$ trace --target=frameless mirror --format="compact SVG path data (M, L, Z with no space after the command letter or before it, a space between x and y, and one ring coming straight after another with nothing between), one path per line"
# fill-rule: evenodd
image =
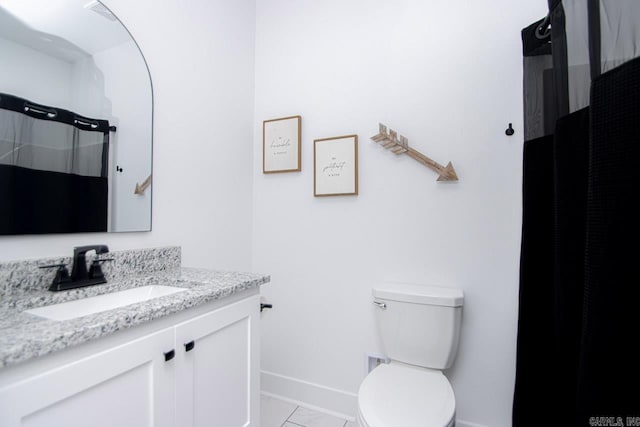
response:
M88 0L0 0L0 234L39 234L46 233L150 231L151 225L152 121L152 86L147 64L135 41L121 22L101 2Z

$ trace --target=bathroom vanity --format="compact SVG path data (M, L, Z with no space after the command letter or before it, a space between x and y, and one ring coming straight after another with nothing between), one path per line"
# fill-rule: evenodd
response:
M259 318L260 306L259 285L269 282L269 277L257 274L222 272L180 267L179 247L111 253L115 260L104 267L108 284L55 293L46 291L50 276L33 279L27 274L40 264L57 260L45 260L0 264L0 280L3 286L13 280L11 289L3 289L0 311L0 426L198 426L209 425L229 427L257 425L259 416ZM81 300L133 289L161 286L180 288L178 292L66 320L52 320L24 312L37 307Z

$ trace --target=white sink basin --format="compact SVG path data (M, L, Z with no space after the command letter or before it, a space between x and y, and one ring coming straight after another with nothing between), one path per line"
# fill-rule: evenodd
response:
M131 304L146 301L152 299L184 291L187 289L178 287L157 285L150 285L82 299L26 310L25 312L49 319L59 321L72 319L125 306Z

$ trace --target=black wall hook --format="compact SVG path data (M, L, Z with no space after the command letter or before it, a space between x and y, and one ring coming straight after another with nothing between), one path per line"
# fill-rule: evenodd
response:
M512 136L515 132L512 126L512 123L510 123L509 122L508 127L505 131L505 134L508 136Z

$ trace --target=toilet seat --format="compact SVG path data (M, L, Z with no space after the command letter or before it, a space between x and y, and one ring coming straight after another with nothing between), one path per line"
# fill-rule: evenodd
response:
M446 427L454 425L455 411L455 397L451 385L441 371L427 369L392 362L391 364L383 364L374 369L361 384L358 395L358 421L362 427Z

